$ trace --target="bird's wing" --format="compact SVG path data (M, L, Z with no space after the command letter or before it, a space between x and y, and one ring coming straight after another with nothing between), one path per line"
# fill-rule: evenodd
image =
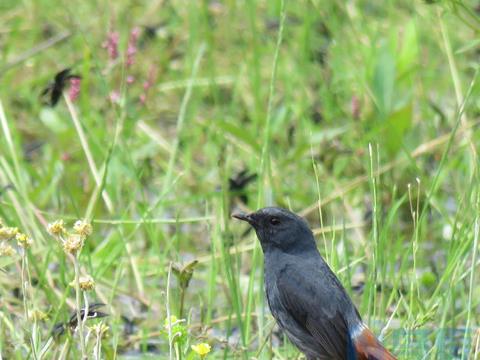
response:
M343 314L353 306L343 288L326 264L322 270L319 266L309 268L305 273L305 267L296 265L287 265L277 278L277 286L281 303L300 326L312 336L316 343L311 345L316 348L319 353L326 354L332 359L347 359L354 351L353 345L350 340L349 332L345 318Z
M54 78L55 83L60 84L58 83L62 83L65 79L67 79L71 71L71 69L70 68L66 68L56 74Z
M50 102L50 106L53 107L57 104L60 99L61 95L62 95L63 89L60 89L55 86L56 87L53 87L51 91Z

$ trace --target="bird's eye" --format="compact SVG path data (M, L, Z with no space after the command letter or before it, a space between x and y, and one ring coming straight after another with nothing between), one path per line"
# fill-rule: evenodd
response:
M272 225L276 225L280 224L280 220L278 218L274 217L273 216L270 220L270 224Z

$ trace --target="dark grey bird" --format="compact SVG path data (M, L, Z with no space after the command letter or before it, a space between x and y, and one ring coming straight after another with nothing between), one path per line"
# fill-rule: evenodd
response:
M42 90L41 97L44 103L52 107L55 107L60 99L64 90L67 85L68 80L73 79L81 79L81 76L76 74L72 74L70 68L66 68L56 74L55 75L53 81L50 83Z
M77 327L78 323L77 313L74 312L67 323L59 323L55 324L51 334L55 337L65 334L65 330L69 329L72 331ZM98 310L106 305L102 303L95 303L89 305L87 314L86 319L102 318L108 316L108 314ZM83 307L80 311L80 315L81 319L85 319L85 311L87 310Z
M267 207L250 214L233 214L235 218L248 222L255 230L264 254L265 278L265 290L271 312L280 327L288 337L306 356L310 360L396 360L394 356L385 349L365 324L341 283L318 252L313 234L305 220L288 210L276 207Z

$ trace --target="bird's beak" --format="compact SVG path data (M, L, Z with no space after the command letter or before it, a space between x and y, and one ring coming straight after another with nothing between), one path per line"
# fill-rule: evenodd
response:
M240 220L248 222L249 224L253 224L254 220L252 216L252 214L238 213L234 213L236 214L232 214L232 218L233 217Z

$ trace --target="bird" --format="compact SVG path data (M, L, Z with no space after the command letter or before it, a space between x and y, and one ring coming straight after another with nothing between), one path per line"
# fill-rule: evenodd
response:
M68 322L63 324L62 322L55 324L52 330L52 335L56 338L64 334L67 329L74 331L73 330L77 327L78 323L77 313L73 312ZM98 310L107 305L106 304L100 303L94 303L89 305L87 314L86 319L90 319L107 317L108 314ZM86 309L82 308L80 311L80 318L83 319L85 318L85 313Z
M363 321L358 311L340 281L319 253L313 234L305 220L291 211L277 207L266 207L250 214L240 213L232 214L234 218L245 221L253 227L259 240L264 256L264 283L267 301L271 312L277 323L294 345L305 354L308 360L397 360L394 356L385 348Z
M70 68L66 68L55 74L53 81L48 84L41 92L41 97L44 103L52 107L55 107L59 100L67 83L68 80L73 79L81 79L81 75L73 74L71 73L72 69Z

